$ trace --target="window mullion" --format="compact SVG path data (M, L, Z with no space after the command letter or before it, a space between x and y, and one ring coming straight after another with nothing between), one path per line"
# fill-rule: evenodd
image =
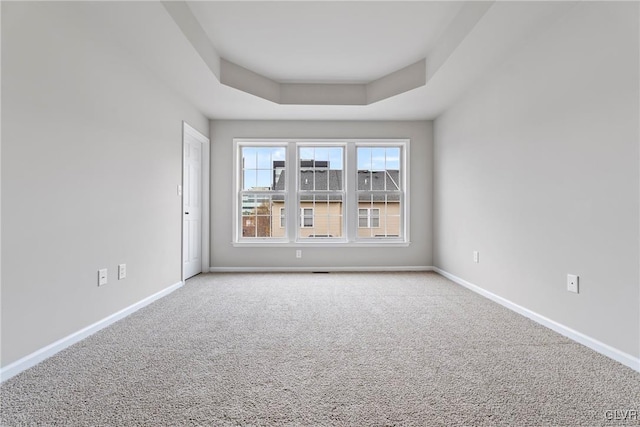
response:
M290 242L297 240L297 226L300 219L298 186L299 168L299 161L295 142L289 142L287 150L287 168L286 185L287 185L285 198L286 214L286 236Z
M346 147L344 181L345 179L345 207L343 213L343 219L345 223L347 241L352 242L357 240L358 226L359 219L358 210L357 172L356 145L350 142Z

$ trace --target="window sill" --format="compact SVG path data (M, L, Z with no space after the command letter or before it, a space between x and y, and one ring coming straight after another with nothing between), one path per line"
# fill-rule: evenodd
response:
M330 248L337 248L342 247L346 248L361 247L377 248L400 247L410 247L411 242L394 241L390 242L378 242L374 241L368 242L347 242L343 241L337 242L280 242L255 241L257 242L231 242L232 247L270 247L268 248L279 247L285 248L294 247L300 248L303 247L308 247L321 248L325 247Z

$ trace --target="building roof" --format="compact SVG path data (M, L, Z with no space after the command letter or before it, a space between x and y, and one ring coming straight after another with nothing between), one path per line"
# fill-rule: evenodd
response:
M318 194L315 192L336 191L340 191L344 189L343 177L343 170L327 169L314 169L302 169L300 172L300 190L303 192L307 191L316 193L307 195L301 194L301 200L306 201L341 201L341 196L334 194ZM400 184L400 176L398 170L377 171L360 170L358 173L358 190L377 192L378 191L398 191ZM285 188L285 180L286 182L285 170L279 174L274 190L282 192ZM383 201L386 196L374 194L366 200L378 201ZM388 195L387 201L399 201L399 195ZM282 201L282 197L273 199Z
M400 189L399 170L376 171L360 170L358 172L358 190L371 191L397 191Z

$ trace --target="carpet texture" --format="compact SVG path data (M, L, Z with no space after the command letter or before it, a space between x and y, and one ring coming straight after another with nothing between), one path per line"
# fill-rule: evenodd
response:
M434 273L294 273L290 274L203 274L188 281L184 287L0 385L1 423L6 426L37 425L104 426L224 425L487 426L553 426L640 425L632 411L640 411L640 374L563 337L461 287Z

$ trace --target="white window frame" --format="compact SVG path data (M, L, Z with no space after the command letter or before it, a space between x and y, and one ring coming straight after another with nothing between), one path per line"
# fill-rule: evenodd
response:
M236 201L233 205L234 234L232 245L240 247L255 247L259 246L288 247L310 246L321 247L360 247L375 246L382 247L410 245L410 186L409 177L410 139L355 139L351 138L329 139L289 139L235 138L233 142L234 148L233 166L234 170L233 191ZM342 238L301 238L299 231L302 218L298 189L299 169L299 149L303 146L344 146L343 198L342 213L344 230ZM240 187L242 182L241 148L247 146L273 146L286 147L286 180L285 191L276 193L284 195L285 232L283 237L249 238L242 237L241 203L243 194ZM358 237L359 221L359 214L357 182L357 164L356 151L359 146L374 147L386 147L395 146L400 148L400 190L400 232L398 237ZM280 222L283 216L280 210Z
M409 140L387 140L383 141L362 141L356 142L353 155L355 164L354 167L357 171L357 148L382 148L395 147L400 149L400 172L399 177L400 181L398 191L388 190L380 191L355 189L355 198L358 205L358 209L362 209L359 204L360 195L394 195L399 197L400 209L400 232L398 236L388 236L388 235L361 237L357 236L353 239L358 242L374 243L378 242L382 245L391 242L408 243L409 239L409 196L409 167L408 163L409 153ZM385 217L385 224L389 219ZM358 216L359 222L359 210L357 210ZM381 222L380 214L378 217Z
M340 237L319 237L315 235L312 237L304 237L300 235L301 228L313 228L311 227L299 227L296 231L296 243L316 243L321 244L334 243L343 245L347 243L344 222L346 211L346 186L345 182L346 178L346 167L347 145L344 140L298 140L294 143L296 154L296 169L295 173L296 177L295 190L297 195L296 202L299 207L301 204L301 198L303 194L322 194L329 196L334 195L339 196L343 199L341 215L343 219L343 226ZM334 191L324 190L300 191L301 184L298 181L301 169L300 164L303 159L299 156L302 148L341 148L343 157L342 173L343 185L343 189ZM315 225L315 208L314 210L314 227Z
M281 228L285 228L286 226L286 211L285 207L280 207L279 210L279 227Z
M286 244L289 240L286 230L284 237L244 237L242 234L243 229L242 212L242 200L244 195L249 194L259 194L275 196L283 196L286 209L288 202L287 198L288 188L288 181L285 182L285 189L281 191L271 190L243 190L242 187L243 182L242 149L246 147L270 147L275 148L280 147L285 148L285 172L290 164L288 157L289 144L281 140L277 141L273 140L269 141L261 140L234 140L234 160L233 164L234 172L234 183L235 203L233 204L234 226L235 233L234 242L239 243L243 242L247 243L260 244L271 243ZM270 221L273 222L273 213Z

